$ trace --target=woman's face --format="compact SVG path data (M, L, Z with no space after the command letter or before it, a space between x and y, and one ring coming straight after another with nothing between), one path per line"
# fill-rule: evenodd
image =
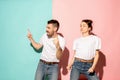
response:
M83 33L89 33L91 29L89 26L88 28L88 26L85 22L81 22L80 27L80 31Z

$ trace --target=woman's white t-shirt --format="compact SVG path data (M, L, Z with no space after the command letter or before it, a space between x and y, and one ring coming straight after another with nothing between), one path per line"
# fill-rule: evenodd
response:
M81 37L75 40L73 44L73 50L76 52L74 57L81 58L81 59L90 60L94 58L96 51L97 50L101 49L101 39L98 37L94 35L88 35L90 36L82 37Z

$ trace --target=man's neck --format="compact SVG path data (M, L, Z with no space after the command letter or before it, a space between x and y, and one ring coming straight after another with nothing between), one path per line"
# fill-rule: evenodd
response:
M56 38L58 36L57 32L56 34L55 32L51 38Z

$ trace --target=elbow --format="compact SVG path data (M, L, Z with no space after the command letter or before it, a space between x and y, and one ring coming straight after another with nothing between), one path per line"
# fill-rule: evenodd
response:
M38 44L35 48L37 50L39 50L42 46Z
M60 60L60 57L57 57L58 60Z
M37 47L34 49L38 50L41 48Z
M60 56L56 56L57 59L60 60L62 55L58 55Z

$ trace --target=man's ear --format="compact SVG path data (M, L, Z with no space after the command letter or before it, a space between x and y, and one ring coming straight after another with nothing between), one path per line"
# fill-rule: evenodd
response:
M57 27L54 27L54 31L56 32L57 31Z

